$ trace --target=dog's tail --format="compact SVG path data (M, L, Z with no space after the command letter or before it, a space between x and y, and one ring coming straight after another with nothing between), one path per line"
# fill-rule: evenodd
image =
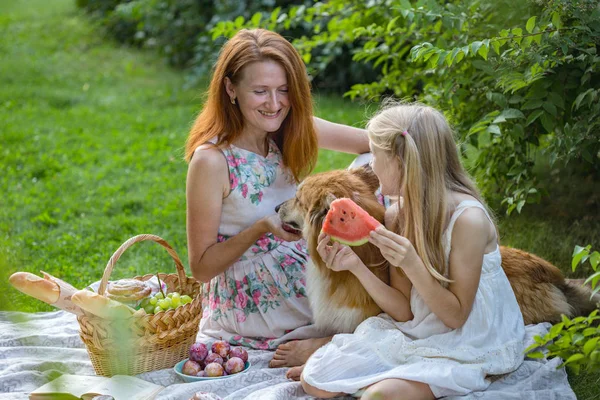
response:
M567 280L563 283L556 286L563 292L563 293L568 303L572 309L572 316L586 316L596 309L600 307L600 293L597 293L592 297L592 290L588 287L582 285L584 280Z
M567 280L559 268L538 256L518 249L501 246L502 266L510 282L522 312L525 323L530 324L542 322L548 322L555 323L560 322L562 313L570 318L578 316L586 316L598 307L600 300L600 293L591 298L591 288L582 285L583 280Z

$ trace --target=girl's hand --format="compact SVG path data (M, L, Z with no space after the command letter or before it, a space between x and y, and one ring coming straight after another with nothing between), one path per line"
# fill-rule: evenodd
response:
M333 245L329 245L330 237L324 233L322 231L318 238L318 242L317 251L328 268L334 271L343 271L345 270L352 271L359 267L363 264L359 257L351 250L349 246L342 245L338 242L334 242Z
M300 240L302 237L302 235L289 232L283 229L281 220L278 214L275 213L260 220L265 226L266 231L271 233L280 238L288 242Z
M411 242L406 238L386 229L385 227L381 226L370 232L369 242L378 247L384 257L392 266L404 269L407 267L414 266L419 257Z

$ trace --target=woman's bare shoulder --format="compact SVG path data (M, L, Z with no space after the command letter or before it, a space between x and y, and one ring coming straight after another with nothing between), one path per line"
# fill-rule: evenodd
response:
M207 187L219 188L222 193L223 198L227 196L230 192L229 169L226 157L219 148L213 145L201 145L194 153L189 163L188 170L188 187Z
M200 169L207 172L219 172L227 169L227 161L223 153L219 148L212 144L205 144L198 147L192 156L189 165L190 168L195 170Z

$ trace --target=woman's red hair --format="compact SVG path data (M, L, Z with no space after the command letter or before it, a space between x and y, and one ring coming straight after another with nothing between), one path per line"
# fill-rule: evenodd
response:
M286 72L290 110L288 115L274 138L283 155L283 162L289 169L297 182L312 171L317 159L318 145L313 119L312 97L305 66L299 54L293 46L279 34L263 29L246 30L245 28L232 37L222 48L215 66L205 105L195 120L186 142L185 159L189 162L196 148L214 138L218 138L217 145L233 143L241 134L244 126L244 119L237 104L232 104L225 88L225 76L235 84L239 82L243 68L250 63L269 60L279 63Z

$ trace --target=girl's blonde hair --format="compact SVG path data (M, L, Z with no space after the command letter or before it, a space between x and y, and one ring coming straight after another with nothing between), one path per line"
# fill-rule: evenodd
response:
M312 96L306 68L299 53L287 40L277 33L262 29L243 29L234 35L222 48L215 66L205 105L195 120L188 137L185 150L185 160L190 161L196 148L214 138L218 138L217 145L233 143L241 134L244 127L244 119L237 104L232 104L225 88L225 77L229 78L233 84L239 83L245 67L251 63L263 61L275 61L283 67L286 73L290 106L290 111L274 138L283 155L283 162L289 169L296 181L309 174L316 163L318 152L318 142L313 120Z
M453 191L473 196L487 208L477 188L461 164L451 128L442 113L430 107L419 104L401 104L388 102L381 111L372 118L367 125L368 134L372 145L386 152L396 161L400 173L399 190L404 199L393 227L394 231L410 240L432 276L442 282L450 282L445 276L447 262L443 247L443 232L448 220L446 202L449 192Z

